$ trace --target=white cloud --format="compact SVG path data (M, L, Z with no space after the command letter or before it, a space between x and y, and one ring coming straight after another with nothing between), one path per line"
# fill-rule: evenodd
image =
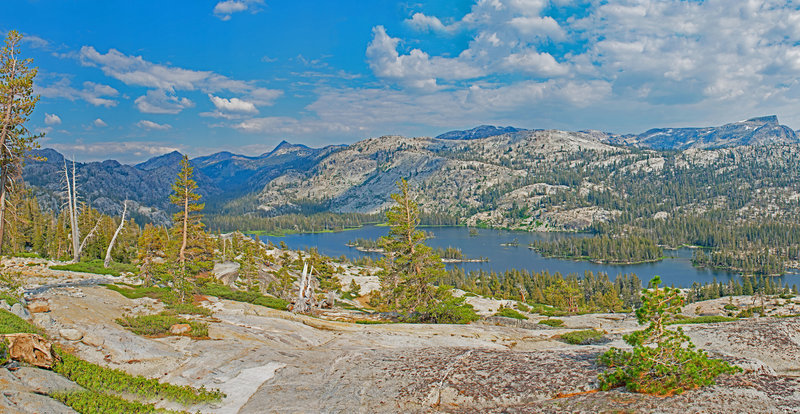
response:
M93 121L93 125L97 127L105 127L109 125L100 118L98 118Z
M214 15L224 21L230 20L232 14L245 11L249 9L252 11L257 11L259 6L263 4L263 0L227 0L225 1L221 1L216 4L213 10Z
M194 106L193 102L187 98L181 98L172 95L168 95L163 89L149 90L146 95L138 97L135 101L135 105L138 110L143 113L166 114L177 114L186 108Z
M140 128L148 130L166 130L171 128L171 125L167 124L160 124L147 120L140 120L136 125Z
M62 123L61 119L58 115L54 114L45 113L45 116L44 121L46 125L58 125Z
M426 44L426 37L403 39L390 36L382 25L373 27L373 37L365 52L372 73L384 83L380 89L321 89L319 99L307 107L321 118L347 124L373 124L368 127L379 127L380 121L368 122L363 119L373 116L399 126L427 122L432 125L486 122L490 119L503 119L518 125L531 123L530 113L549 114L548 124L565 123L568 127L625 128L624 132L649 127L663 118L693 124L724 122L757 114L779 112L784 122L800 124L800 116L795 109L800 102L800 48L800 9L790 3L775 1L730 2L722 0L687 2L664 0L588 1L575 16L563 15L565 0L475 0L469 13L454 21L416 11L405 23L423 36L425 32L456 33L469 37L468 46L436 55L421 47L410 48L406 45Z
M152 157L168 153L174 151L183 151L180 147L165 145L158 143L143 141L108 141L106 142L94 142L90 143L80 142L65 144L54 143L47 146L49 146L64 154L76 154L81 162L102 161L102 160L113 159L123 163L136 163Z
M443 32L446 33L456 30L457 26L447 26L442 23L440 19L434 16L428 16L422 13L414 13L411 18L405 21L408 25L419 31Z
M87 81L83 83L83 89L77 89L71 86L69 80L66 76L62 76L59 80L45 87L36 87L36 93L48 98L62 98L74 101L78 99L82 99L92 105L97 106L111 107L116 106L118 102L112 98L118 96L119 92L115 89L107 85Z
M366 53L370 67L378 77L395 81L404 85L419 89L434 90L438 88L437 79L453 80L474 78L482 76L484 72L480 69L463 60L452 58L432 57L419 49L413 49L408 54L400 55L397 50L399 39L390 37L383 26L373 27L373 38L367 48Z
M236 98L226 99L209 94L208 96L213 104L219 111L250 114L258 113L258 111L253 103Z
M152 63L139 56L130 56L113 49L104 54L100 53L91 46L83 46L80 52L80 58L83 65L99 67L106 75L121 81L127 85L144 87L153 89L144 96L137 99L137 107L144 112L149 110L153 113L176 113L183 109L192 105L188 99L177 97L175 91L192 91L199 90L206 93L218 93L224 91L242 95L240 99L244 99L256 105L272 105L276 99L282 95L283 91L264 88L251 81L236 80L210 71L199 71Z

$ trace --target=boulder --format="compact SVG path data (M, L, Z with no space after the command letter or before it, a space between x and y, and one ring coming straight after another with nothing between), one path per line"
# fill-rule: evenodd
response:
M10 308L10 312L15 315L23 319L29 319L31 316L27 309L20 303L16 303Z
M229 262L215 263L214 268L211 273L224 284L230 287L238 278L240 264L237 262Z
M87 345L92 346L96 348L99 348L103 346L105 342L105 340L102 336L95 334L91 332L87 332L80 341Z
M33 323L37 326L47 329L55 327L55 322L50 313L36 313L32 315Z
M81 340L84 334L80 330L72 328L59 329L59 333L61 337L67 340L73 341L77 341Z
M191 332L191 326L188 324L175 324L170 327L170 328L169 332L174 335L182 335Z
M28 333L18 333L14 334L3 335L8 345L8 350L10 359L27 363L42 368L51 368L54 360L51 343L39 335Z
M28 305L28 311L31 313L42 313L49 312L50 310L49 304L45 302L34 302Z
M10 311L11 307L7 302L6 300L0 300L0 309L7 310L5 311Z

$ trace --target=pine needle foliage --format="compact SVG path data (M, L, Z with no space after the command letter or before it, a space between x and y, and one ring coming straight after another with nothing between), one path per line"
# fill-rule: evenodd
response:
M380 246L387 254L379 263L382 269L379 274L381 282L381 291L372 300L380 309L400 312L407 315L406 320L413 322L442 323L467 323L478 318L471 306L464 303L464 298L453 297L451 288L443 286L435 287L434 283L440 281L446 274L444 266L440 258L431 247L425 245L426 234L416 229L420 222L419 207L410 192L408 182L402 178L397 184L399 192L391 195L396 204L387 211L386 215L390 228L389 236L380 239Z
M669 329L666 325L680 312L683 300L678 290L667 287L659 288L660 279L657 275L651 282L652 289L645 290L643 296L643 304L636 312L638 322L643 325L647 324L648 328L623 336L624 340L634 348L630 352L612 348L600 357L600 362L611 368L599 376L601 390L605 390L624 385L631 391L659 395L679 394L685 391L713 384L716 377L724 372L729 374L740 372L740 368L721 360L709 358L703 350L697 349L680 327Z

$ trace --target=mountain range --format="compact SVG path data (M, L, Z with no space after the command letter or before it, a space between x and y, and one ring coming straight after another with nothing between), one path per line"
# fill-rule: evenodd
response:
M483 125L469 130L447 132L434 138L390 136L368 139L349 145L334 145L318 148L282 142L272 151L256 156L221 152L192 159L196 180L210 214L275 214L293 211L299 203L316 205L319 210L373 212L386 207L395 182L401 178L409 178L420 191L420 203L425 209L452 214L471 222L484 221L496 222L505 211L557 192L569 183L560 184L544 178L553 164L574 163L584 154L610 162L628 162L636 151L654 151L649 158L659 157L659 151L714 151L741 146L794 145L800 143L796 131L779 123L776 116L765 116L714 127L690 128L657 128L638 135L625 135L594 131L531 130ZM108 214L119 214L124 199L132 200L134 219L168 224L170 207L168 197L183 155L173 151L135 165L125 165L113 160L76 164L79 196L93 207ZM34 190L43 206L57 210L61 205L65 158L55 150L45 149L33 153L46 161L29 161L24 170L24 179ZM551 211L539 218L558 227L586 225L595 219L584 219L587 213L599 219L610 213L596 211L565 215ZM492 210L484 208L490 198Z

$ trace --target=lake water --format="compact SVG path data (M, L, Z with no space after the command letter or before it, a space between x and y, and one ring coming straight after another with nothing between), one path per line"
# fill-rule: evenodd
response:
M551 240L569 237L585 237L585 235L572 233L533 233L488 229L476 229L478 236L470 236L470 229L463 227L427 227L425 231L435 236L425 242L431 247L459 247L467 258L488 257L489 263L460 263L456 265L466 270L482 270L500 272L514 268L537 272L547 271L554 273L583 275L587 271L607 273L612 279L621 273L636 273L645 285L654 275L659 275L664 283L687 288L694 282L705 283L713 280L724 281L740 277L738 273L692 267L691 263L692 249L665 250L665 255L670 257L660 262L630 265L612 265L542 257L539 253L528 249L529 243L539 240ZM388 234L389 228L381 226L365 226L358 229L332 233L298 234L280 237L262 236L264 242L270 241L277 245L282 241L291 249L317 248L321 254L333 257L344 255L350 258L369 256L377 259L381 255L374 253L365 253L346 246L347 242L358 238L375 239ZM788 274L783 277L790 284L800 284L800 275ZM517 247L500 245L515 241L519 243Z

